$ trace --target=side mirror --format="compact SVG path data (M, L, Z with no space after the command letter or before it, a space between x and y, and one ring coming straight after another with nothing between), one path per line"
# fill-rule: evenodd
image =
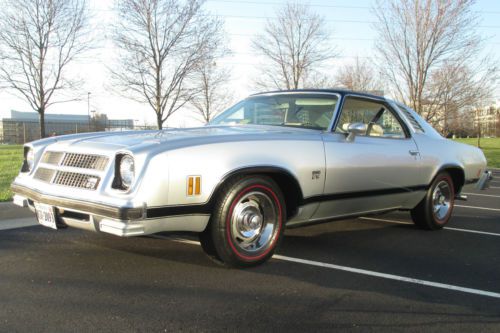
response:
M368 127L367 124L361 123L362 122L357 122L349 125L347 131L348 131L348 135L346 139L346 141L353 142L356 135L365 135Z

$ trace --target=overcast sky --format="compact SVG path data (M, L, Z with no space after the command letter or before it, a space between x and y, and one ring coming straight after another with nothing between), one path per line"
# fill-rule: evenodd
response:
M87 96L90 91L90 109L102 113L106 113L112 119L124 118L136 120L138 124L155 123L155 117L152 109L111 93L108 84L106 67L113 59L113 45L106 37L106 28L114 18L112 7L113 1L99 0L89 0L96 36L102 36L97 49L72 67L72 73L84 79L86 83L80 94L81 101L51 106L46 113L66 113L87 114ZM254 92L251 86L251 81L260 60L252 53L251 44L252 37L261 32L267 18L273 18L275 10L286 0L208 0L204 6L208 11L224 20L228 41L232 54L220 62L230 67L232 71L231 89L238 100ZM326 42L334 43L341 55L327 64L327 72L334 76L336 68L345 63L353 61L355 56L366 57L369 61L373 55L373 46L376 35L373 28L376 20L371 9L375 1L367 0L313 0L305 2L310 4L311 8L324 16L331 34L331 40ZM475 7L481 20L479 33L488 38L486 50L500 57L500 0L478 0ZM0 116L11 110L29 111L29 105L23 101L5 93L0 93ZM198 124L189 111L181 110L167 122L167 126L192 126ZM500 100L500 91L497 91L495 98Z

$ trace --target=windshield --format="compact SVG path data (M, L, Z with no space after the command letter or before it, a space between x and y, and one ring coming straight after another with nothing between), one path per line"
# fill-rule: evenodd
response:
M327 130L330 124L336 105L338 101L338 97L333 95L325 96L315 96L287 95L281 95L277 96L263 96L251 98L243 101L230 108L214 119L210 124L215 125L259 124L262 125L285 126L289 126L322 130Z

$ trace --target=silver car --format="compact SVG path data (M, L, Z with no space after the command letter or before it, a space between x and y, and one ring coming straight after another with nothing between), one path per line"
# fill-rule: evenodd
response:
M489 177L483 153L477 148L444 139L414 111L403 105L382 97L340 90L302 90L264 93L250 96L215 118L209 125L200 128L78 134L44 139L24 145L24 165L12 185L15 203L33 209L40 224L56 229L68 226L121 236L138 236L170 231L197 232L204 250L211 258L228 266L248 266L261 263L271 257L280 242L285 227L293 227L395 210L409 210L416 225L425 229L440 229L449 221L456 198L462 198L461 191L464 185L479 182L485 186Z

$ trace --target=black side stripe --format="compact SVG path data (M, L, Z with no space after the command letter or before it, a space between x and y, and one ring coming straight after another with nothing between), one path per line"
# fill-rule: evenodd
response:
M467 180L465 181L465 185L477 183L479 180L479 178L475 178L473 179Z
M319 195L306 198L301 201L299 205L304 205L312 203L329 201L367 197L388 195L405 193L419 191L425 191L430 187L427 185L418 185L420 186L415 186L364 191L339 193L333 194ZM147 218L156 218L172 216L203 214L211 214L213 205L210 201L209 203L200 204L177 206L167 206L151 207L147 209Z
M358 198L379 196L395 194L399 194L412 192L419 191L425 191L430 187L427 185L417 185L419 186L414 186L398 188L381 189L365 191L349 192L330 194L321 195L309 197L302 200L302 205L318 202Z
M171 216L186 215L210 214L212 209L211 210L212 206L210 203L198 204L178 206L164 206L148 208L147 211L147 218L155 218Z

